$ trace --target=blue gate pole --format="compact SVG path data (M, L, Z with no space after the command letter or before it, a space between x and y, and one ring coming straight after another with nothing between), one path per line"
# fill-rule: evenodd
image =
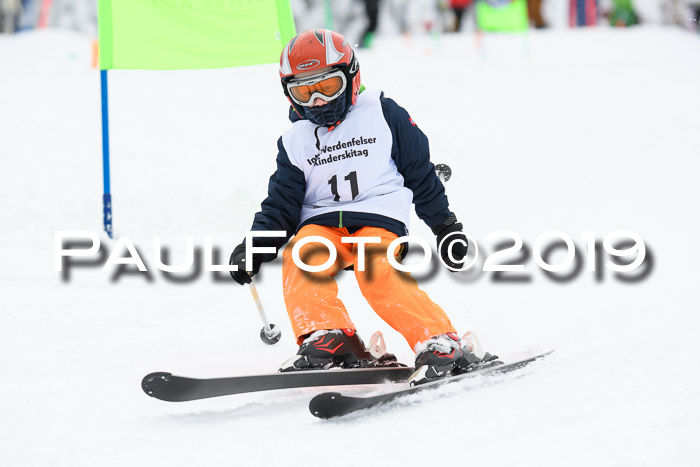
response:
M100 70L101 89L102 127L102 141L103 163L103 182L104 186L103 201L103 220L104 230L110 238L113 238L112 221L112 207L110 181L109 138L108 101L108 93L107 70Z
M587 0L578 0L576 9L577 17L577 26L581 27L587 25L586 19L587 15Z

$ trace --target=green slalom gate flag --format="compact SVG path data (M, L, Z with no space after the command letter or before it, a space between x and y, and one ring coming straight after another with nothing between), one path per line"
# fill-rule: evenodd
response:
M100 53L100 69L149 69L154 70L216 68L272 63L277 61L284 46L296 33L292 11L288 0L99 0L98 22Z
M529 21L527 9L527 0L477 0L476 7L476 17L478 29L483 31L504 32L514 32L527 30L529 26Z

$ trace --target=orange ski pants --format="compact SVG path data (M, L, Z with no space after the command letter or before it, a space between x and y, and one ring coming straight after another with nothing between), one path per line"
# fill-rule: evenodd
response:
M356 265L354 270L361 292L373 310L389 325L404 336L413 350L416 344L437 335L455 331L446 313L419 288L417 283L409 274L395 269L387 259L387 247L398 236L382 228L365 227L351 235L346 228L336 228L310 224L303 226L283 252L283 290L285 302L295 336L299 338L316 330L329 329L357 329L349 317L344 305L338 297L338 288L334 276L344 268L357 263L359 245L341 242L342 237L380 237L381 243L365 244L365 270L361 272ZM307 236L321 236L331 241L337 252L337 258L329 268L320 272L307 272L298 267L293 260L292 251L295 243ZM330 256L328 248L319 242L312 242L300 247L300 257L308 266L318 266L326 263Z

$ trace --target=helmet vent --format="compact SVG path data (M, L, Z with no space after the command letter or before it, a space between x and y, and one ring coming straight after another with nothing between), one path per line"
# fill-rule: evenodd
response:
M326 52L326 65L331 65L339 62L346 54L338 51L335 47L332 37L332 33L329 29L325 31L326 37L326 42L327 44L325 48Z
M290 40L288 47L288 53L291 53L294 46L299 36L297 35Z

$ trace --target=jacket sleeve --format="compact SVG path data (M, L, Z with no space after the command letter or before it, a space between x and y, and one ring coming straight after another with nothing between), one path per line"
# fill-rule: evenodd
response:
M443 223L450 214L448 200L442 183L436 174L430 159L428 139L411 118L406 110L401 107L394 101L382 95L380 99L384 116L391 130L392 136L392 151L391 156L395 163L399 172L404 178L404 185L413 192L413 201L417 214L429 227L433 228Z
M285 149L281 137L278 141L277 169L274 174L270 177L268 187L268 196L261 204L261 209L255 216L251 230L257 231L264 230L281 230L286 232L286 236L271 238L259 237L254 240L253 245L264 247L272 246L279 250L295 232L299 223L301 209L305 194L306 180L303 172L291 163ZM276 258L276 254L266 254L262 256L263 261L271 261Z

